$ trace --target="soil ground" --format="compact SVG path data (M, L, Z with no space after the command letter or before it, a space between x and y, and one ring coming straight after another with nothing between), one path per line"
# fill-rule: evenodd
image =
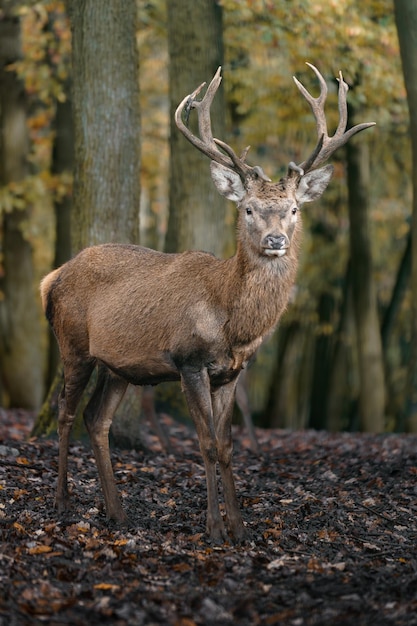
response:
M95 464L88 444L73 441L69 455L73 512L60 520L53 505L57 468L57 440L28 439L33 416L20 410L0 414L0 626L114 624L118 626L164 625L183 626L215 625L370 626L417 624L417 437L404 435L331 434L311 431L297 432L256 430L263 453L259 457L251 452L244 431L236 427L234 465L239 497L250 540L243 545L211 545L204 536L206 496L204 473L194 431L169 419L164 420L175 454L163 455L156 438L146 431L147 451L112 451L115 471L124 504L133 524L124 530L106 522Z

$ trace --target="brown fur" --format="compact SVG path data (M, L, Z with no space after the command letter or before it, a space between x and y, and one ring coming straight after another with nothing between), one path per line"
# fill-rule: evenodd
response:
M231 418L237 378L266 336L274 329L287 305L296 274L301 231L300 204L320 198L332 175L332 166L312 170L312 164L321 161L353 134L370 124L360 125L344 134L340 127L333 139L322 133L314 153L301 167L291 163L287 176L277 183L271 183L259 167L248 167L244 157L238 158L230 147L212 138L209 115L210 105L221 79L219 70L210 84L202 102L195 101L198 90L183 100L174 116L178 126L187 139L211 158L212 178L220 193L238 204L237 254L225 261L203 252L186 252L182 254L165 254L137 246L110 244L88 248L42 280L41 293L44 310L57 338L63 362L65 385L60 399L59 426L60 451L56 500L59 512L68 507L67 464L69 437L77 406L94 368L98 368L97 385L83 413L97 463L108 516L118 521L126 520L112 471L108 443L108 433L113 416L128 384L155 384L168 380L180 380L197 433L206 472L207 488L207 530L212 540L221 541L227 536L219 507L216 468L218 463L222 480L228 528L237 541L246 535L237 499L231 464L232 458ZM198 109L201 140L194 137L182 121L184 107ZM325 81L314 67L321 82L322 95L319 100L306 96L322 122L321 109L326 90ZM341 115L345 110L346 85L342 82L339 95Z
M60 272L60 269L56 269L51 272L46 276L42 280L40 284L40 289L42 305L44 311L46 312L48 298L51 288L52 284Z
M111 472L107 438L111 420L128 382L139 385L154 384L168 380L180 380L198 433L207 474L208 502L207 528L212 538L222 540L225 532L218 505L214 464L219 462L223 480L228 521L233 536L239 540L245 533L237 502L231 466L232 447L230 422L237 377L266 336L273 330L286 307L296 274L301 222L296 206L295 190L259 181L249 181L238 204L237 252L231 259L221 260L207 253L194 251L177 254L165 254L138 246L109 244L88 248L42 280L41 289L43 307L57 338L64 367L65 387L61 397L59 421L60 451L57 504L60 511L67 509L67 455L69 434L79 400L94 367L99 367L97 387L85 411L85 419L95 453L109 517L122 521L125 517ZM278 256L268 238L282 236L286 249L284 256Z

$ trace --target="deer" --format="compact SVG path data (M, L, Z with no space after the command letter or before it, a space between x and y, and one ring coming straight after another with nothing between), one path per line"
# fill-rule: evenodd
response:
M320 197L331 179L334 167L329 164L319 167L354 135L371 126L373 122L359 124L347 130L347 86L340 71L338 93L339 121L335 134L329 137L324 109L328 89L325 79L316 67L308 63L319 83L320 95L315 97L294 77L296 85L310 106L316 122L318 140L309 157L301 163L290 162L286 175L273 183L260 166L251 166L246 162L248 147L239 157L228 144L214 137L211 129L210 108L221 81L221 67L217 70L202 99L197 98L205 83L184 98L175 112L176 126L190 143L210 159L211 177L219 193L237 204L236 252L231 258L221 259L202 251L164 253L136 245L109 243L87 247L70 260L44 277L40 286L43 309L57 339L63 366L64 382L58 405L58 474L55 502L59 515L64 514L70 507L67 473L70 434L77 407L93 371L97 372L96 385L85 408L83 416L95 458L105 503L107 518L118 524L130 523L119 495L112 467L108 435L113 416L128 385L155 385L164 381L180 381L197 435L205 471L207 498L206 531L208 540L215 543L245 541L249 534L241 513L233 473L232 411L238 377L265 338L273 332L287 306L296 277L302 231L301 206ZM196 110L199 130L193 133L188 126L188 116ZM223 488L225 516L220 511L217 468Z

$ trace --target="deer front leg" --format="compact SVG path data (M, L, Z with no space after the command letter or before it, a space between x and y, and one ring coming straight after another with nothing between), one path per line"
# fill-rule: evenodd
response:
M98 372L97 384L84 412L84 419L90 438L97 466L105 502L107 517L119 523L124 523L128 519L121 502L117 489L110 457L109 440L109 431L114 414L126 390L128 383L122 379L113 375L102 365Z
M196 371L189 369L182 369L181 374L182 387L185 394L190 413L196 428L200 449L205 467L207 490L207 520L206 524L207 534L213 542L219 543L228 539L219 507L218 490L216 472L216 466L218 458L210 390L210 380L206 369Z
M219 466L222 479L225 503L228 526L232 536L235 541L242 541L247 535L243 522L237 498L232 466L233 445L231 428L233 407L235 396L235 391L237 379L223 386L212 390L212 402L217 444Z

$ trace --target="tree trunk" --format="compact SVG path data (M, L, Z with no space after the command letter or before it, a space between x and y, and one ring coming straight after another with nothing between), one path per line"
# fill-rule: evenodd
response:
M71 99L68 92L66 101L57 103L55 123L55 136L52 169L53 174L71 173L74 165L74 137L72 119L72 108ZM72 199L69 195L55 202L55 217L56 233L54 267L58 267L67 261L71 256L71 211ZM47 383L49 388L52 383L57 372L60 360L58 347L53 332L49 328L48 367Z
M411 233L412 258L411 263L411 303L412 307L411 324L410 359L409 358L406 409L406 427L409 431L417 432L417 3L413 0L394 0L395 14L405 83L407 92L407 96L410 119L410 135L412 150L412 171L413 199Z
M167 3L169 64L170 132L169 216L165 245L165 252L177 252L191 249L204 250L221 257L234 250L234 208L217 192L210 175L210 161L186 140L177 128L174 118L175 110L184 97L204 81L209 82L223 61L223 40L222 7L212 0L171 0ZM225 108L223 87L220 86L210 110L214 137L225 138ZM184 406L177 383L165 383L155 389L156 400L164 402L167 395L175 405ZM190 114L190 128L198 134L197 116L195 111Z
M43 395L43 354L41 340L39 301L35 281L31 244L23 233L24 226L29 218L30 206L3 213L2 240L3 270L0 285L2 296L0 304L0 366L3 388L1 401L11 406L32 409L39 408ZM23 86L14 72L7 70L6 66L20 57L20 26L15 16L5 12L0 22L0 184L5 185L9 183L22 181L27 174L28 140L26 122L26 99Z
M73 36L73 97L75 140L75 162L72 225L73 252L90 245L106 242L138 242L139 235L140 167L140 133L138 59L136 40L136 2L132 0L97 2L93 0L72 0L70 4Z
M326 429L327 417L326 413L327 405L326 401L329 387L329 381L331 370L331 357L334 338L333 339L332 325L334 314L335 304L333 295L330 293L322 293L319 298L318 309L319 325L315 340L313 367L309 424L310 428L317 429Z
M174 119L174 112L182 99L204 81L209 82L223 60L222 27L222 8L217 2L204 0L171 0L168 4L168 29L170 64L171 135L170 144L171 159L170 166L170 207L166 245L166 251L171 252L193 248L209 251L220 256L224 255L227 245L233 235L233 218L227 221L225 200L217 192L211 180L209 164L209 160L185 140L176 127ZM219 88L212 106L212 116L214 137L225 138L225 113L223 89ZM190 117L190 125L195 132L195 111Z
M272 377L264 419L264 423L267 427L276 428L301 429L307 427L308 403L305 399L310 397L311 383L311 372L312 347L308 330L297 322L292 322L279 327L276 355L276 363Z
M72 44L72 100L74 116L75 156L74 187L71 221L72 251L76 252L86 246L107 242L137 243L139 236L140 166L139 64L136 40L137 9L135 0L108 0L101 4L93 0L70 0L69 5L73 37ZM123 415L123 427L118 428L116 419L116 432L122 433L123 443L129 440L129 423L133 434L140 412L140 393L130 388L116 415ZM45 416L51 413L47 400L38 418L38 423L47 424ZM56 390L56 380L52 385Z
M387 415L392 416L395 429L401 432L409 428L404 409L404 387L400 388L398 384L398 369L408 370L411 346L409 344L409 339L403 336L404 332L398 337L396 332L398 328L397 319L399 313L409 286L411 269L411 232L409 232L405 249L397 273L390 300L384 314L381 329L382 342L385 359L385 369L387 393ZM399 347L397 359L388 358L395 344ZM395 341L391 336L395 335Z
M344 430L352 430L352 412L357 403L357 398L359 394L359 380L357 360L356 339L356 332L353 309L351 279L351 271L349 262L344 282L343 301L341 305L339 325L336 334L329 378L328 392L326 400L326 413L327 419L326 428L332 432L337 432Z
M367 432L380 432L384 431L385 389L382 346L378 316L375 288L372 273L371 239L368 195L369 183L369 151L366 142L353 140L347 146L350 234L350 257L352 277L352 295L355 319L360 381L359 403L360 425L361 430Z
M385 311L381 327L382 344L386 351L392 331L395 325L395 320L403 302L407 287L409 282L411 269L411 233L409 233L405 249L400 263L390 301Z

